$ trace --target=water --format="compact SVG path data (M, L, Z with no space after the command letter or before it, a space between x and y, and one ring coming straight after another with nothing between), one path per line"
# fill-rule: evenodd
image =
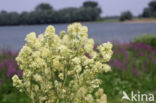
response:
M106 23L100 22L102 23L84 23L82 24L88 26L89 32L89 36L90 38L94 38L96 42L114 41L124 42L128 42L134 39L134 38L147 33L156 35L156 23ZM35 32L38 34L43 33L47 25L35 25L31 26L10 26L0 27L0 48L6 48L6 47L12 50L19 50L25 43L24 39L25 39L26 34L30 33L31 32ZM59 33L59 31L64 30L66 30L66 28L68 24L55 24L56 32Z

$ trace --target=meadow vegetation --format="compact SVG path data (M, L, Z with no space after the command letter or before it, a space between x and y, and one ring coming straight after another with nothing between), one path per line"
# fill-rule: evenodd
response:
M106 73L98 74L98 78L102 80L102 81L99 87L104 89L104 93L107 95L108 99L108 103L114 103L116 102L121 103L122 92L123 90L129 93L132 91L139 91L143 93L151 93L156 94L156 74L155 76L156 70L156 49L155 40L156 36L154 34L153 36L149 35L144 36L136 38L134 41L128 43L124 43L122 44L117 42L113 43L113 55L109 63L111 66L111 71ZM17 53L7 50L1 50L0 55L0 103L31 103L31 101L29 97L24 93L20 93L17 89L13 87L11 77L15 74L19 76L19 79L21 75L22 77L22 72L17 64L15 60L15 57L17 57L18 51ZM95 48L97 47L95 44Z

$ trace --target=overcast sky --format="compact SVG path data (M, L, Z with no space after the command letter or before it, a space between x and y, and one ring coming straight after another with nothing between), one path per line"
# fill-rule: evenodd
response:
M88 1L86 0L0 0L0 10L13 11L21 12L24 11L29 11L33 10L36 5L40 3L47 3L51 4L54 8L55 9L57 10L61 8L70 7L80 7L84 1ZM98 2L100 7L101 7L103 11L102 16L109 16L116 15L120 15L120 13L126 10L130 10L134 15L137 15L141 13L143 9L143 8L147 7L148 3L152 0L93 0L91 1L96 1Z

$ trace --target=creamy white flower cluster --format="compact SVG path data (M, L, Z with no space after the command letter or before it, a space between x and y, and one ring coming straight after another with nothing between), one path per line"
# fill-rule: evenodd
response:
M18 88L21 92L23 91L27 93L30 97L34 103L106 103L106 96L103 92L103 89L98 88L102 80L97 79L97 74L99 73L106 72L110 71L110 67L107 63L110 59L112 55L112 43L108 42L101 45L94 49L94 40L88 38L88 28L85 26L83 26L79 23L74 23L68 26L67 31L62 31L58 36L55 32L55 28L52 26L48 26L44 34L40 34L37 38L34 32L31 33L26 36L26 43L23 47L19 53L18 57L16 59L20 67L23 71L23 75L21 79L16 75L13 76L13 85Z

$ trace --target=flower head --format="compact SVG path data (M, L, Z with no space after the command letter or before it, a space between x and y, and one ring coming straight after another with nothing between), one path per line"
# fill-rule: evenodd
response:
M74 23L69 25L67 30L68 32L63 31L59 35L55 34L55 28L52 26L48 26L44 34L40 34L37 38L35 33L33 32L27 35L25 40L28 42L24 45L16 59L20 67L23 71L23 75L21 79L15 74L12 79L13 81L13 85L23 91L27 92L30 96L36 103L40 102L41 103L54 103L64 101L64 103L102 103L106 99L104 94L101 89L96 93L97 97L94 99L92 93L94 93L95 88L99 88L100 83L101 85L101 80L97 78L96 74L98 73L107 72L111 70L110 66L106 62L110 60L112 53L112 45L110 42L102 44L98 48L100 52L95 51L94 45L94 40L88 37L88 28L85 26L83 26L79 23Z

